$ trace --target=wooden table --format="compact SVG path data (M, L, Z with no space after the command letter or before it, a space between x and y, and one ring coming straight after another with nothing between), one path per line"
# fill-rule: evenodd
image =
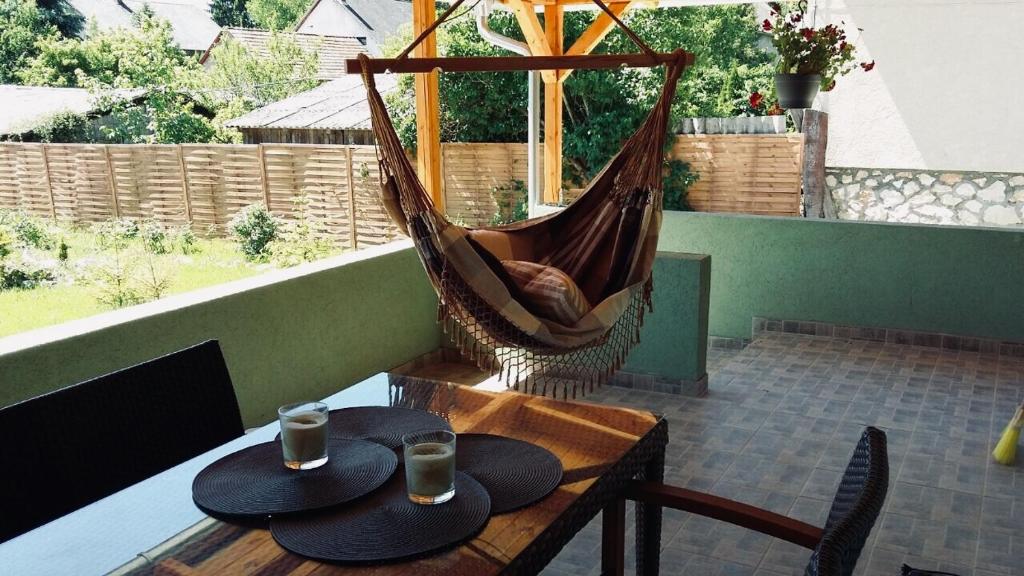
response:
M565 474L561 486L546 499L522 510L492 517L482 532L472 541L446 552L416 561L381 566L355 567L323 564L291 554L276 544L268 530L230 524L208 518L118 570L125 574L191 575L196 574L308 574L484 576L494 574L535 574L548 564L575 534L600 512L605 510L603 570L606 574L622 573L621 534L624 524L623 486L632 478L662 481L668 424L660 417L648 412L576 402L566 402L509 392L498 393L402 376L389 375L387 400L391 405L427 410L445 417L456 432L492 433L528 441L548 448L561 459ZM661 520L661 507L637 506L637 574L657 574Z

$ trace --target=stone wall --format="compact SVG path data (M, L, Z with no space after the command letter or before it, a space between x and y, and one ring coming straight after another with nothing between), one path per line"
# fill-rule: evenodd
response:
M832 196L840 219L975 226L1024 227L1024 174L847 168L827 168L826 185Z

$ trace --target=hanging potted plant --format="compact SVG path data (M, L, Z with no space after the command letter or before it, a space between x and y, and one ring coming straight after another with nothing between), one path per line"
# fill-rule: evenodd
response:
M846 31L833 24L817 28L806 21L807 1L796 2L796 10L783 14L781 3L770 2L772 18L762 21L762 29L771 35L772 42L779 56L779 60L775 79L780 105L786 109L810 108L819 90L829 91L834 88L837 78L846 74L858 67L855 56L856 48L847 38ZM874 62L858 64L865 72L874 68Z

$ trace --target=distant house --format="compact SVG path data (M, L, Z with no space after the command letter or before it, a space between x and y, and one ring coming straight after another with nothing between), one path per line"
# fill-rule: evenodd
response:
M345 60L367 51L365 44L359 38L343 36L325 36L301 33L288 34L304 51L317 53L319 57L319 66L318 79L329 80L340 78L345 75ZM200 59L200 63L209 68L214 64L213 49L226 38L230 38L245 47L250 54L265 56L269 54L268 44L274 33L265 30L238 28L224 28Z
M84 32L93 24L101 31L106 30L132 27L132 15L147 6L160 18L167 20L171 24L175 41L182 50L192 53L201 53L208 49L220 31L220 27L213 20L209 11L209 0L67 0L72 7L87 20Z
M93 140L102 139L101 127L114 126L117 121L111 114L109 102L102 102L93 94L82 88L47 87L0 84L0 141L7 140L37 141L36 130L55 115L66 112L84 115L89 120L87 129ZM147 93L142 89L119 90L115 96L122 102L139 103L147 97ZM193 111L209 118L213 117L213 112L196 103Z
M401 26L412 24L412 5L410 0L316 0L306 14L295 27L298 32L325 35L365 37L369 53L380 56L383 44L387 38L396 34Z
M374 142L370 121L370 113L365 90L360 76L348 76L326 83L316 88L268 105L226 123L226 126L237 128L242 132L245 143L367 144ZM397 88L397 78L393 75L378 75L376 81L377 88L382 94Z
M96 104L94 96L85 89L77 88L63 88L11 85L0 85L0 140L17 139L30 139L33 132L38 126L58 113L67 112L90 115L102 115Z

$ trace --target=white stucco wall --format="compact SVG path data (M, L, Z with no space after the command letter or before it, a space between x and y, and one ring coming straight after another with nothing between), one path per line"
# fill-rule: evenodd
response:
M841 79L835 91L819 97L818 105L831 114L827 165L873 168L1024 172L1024 0L818 0L818 22L831 20L864 29L858 42L864 58L879 62L872 73L856 72Z

